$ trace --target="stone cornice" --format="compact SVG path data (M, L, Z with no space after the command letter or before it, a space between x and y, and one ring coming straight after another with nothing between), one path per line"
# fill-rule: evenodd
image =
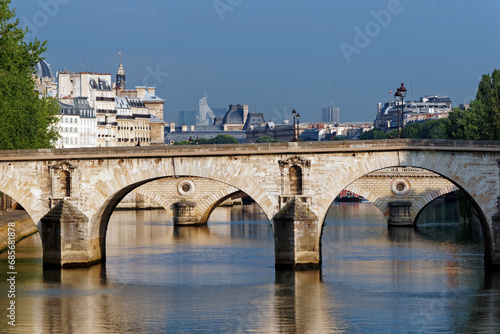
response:
M491 153L500 153L500 141L463 141L441 140L422 140L402 139L397 140L350 141L340 142L305 142L283 143L241 144L173 146L169 145L161 146L89 148L65 149L48 149L30 150L0 151L0 161L74 160L99 159L183 157L235 156L250 155L269 155L318 154L329 154L373 152L414 151L443 151L455 153L466 152Z

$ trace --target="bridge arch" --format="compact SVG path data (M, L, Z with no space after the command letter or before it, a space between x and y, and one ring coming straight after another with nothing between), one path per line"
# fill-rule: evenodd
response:
M184 199L196 202L195 212L197 220L200 224L206 223L215 208L228 199L240 193L245 194L240 190L228 184L202 178L192 177L167 177L146 184L135 189L134 192L150 199L157 203L166 210L169 216L173 218L174 212L174 203ZM187 184L188 192L182 189Z
M166 198L160 194L151 190L147 189L143 187L139 187L132 190L135 192L152 200L161 206L166 210L168 215L171 217L173 216L173 212L171 208L172 203ZM155 181L150 181L153 182Z
M196 211L198 216L200 216L200 221L203 223L207 222L211 214L215 208L228 199L237 194L242 192L242 191L229 185L227 188L219 191L212 195L199 205L197 207Z
M132 172L126 168L117 168L109 170L107 175L101 175L100 179L95 182L95 187L98 191L94 193L95 197L89 198L83 209L90 213L89 234L92 256L95 260L105 257L105 240L108 222L114 209L121 200L130 192L136 188L149 182L168 177L196 177L208 179L226 184L229 188L213 197L211 202L201 203L209 210L201 216L207 218L217 203L237 192L242 191L251 197L263 211L267 218L272 217L275 205L272 197L270 197L262 186L262 181L254 177L255 171L247 166L234 166L218 159L211 163L202 161L212 158L201 158L196 160L192 159L178 159L171 165L172 159L152 159L153 161L147 161L141 160L142 166L136 166ZM206 168L203 166L211 166Z
M412 167L404 168L399 167L381 170L370 173L356 180L344 189L357 194L365 198L377 207L388 220L391 212L389 202L403 199L412 203L409 214L415 224L420 213L427 204L440 197L446 194L459 190L460 189L448 180L435 173L425 170Z
M0 188L21 203L36 222L49 213L53 216L60 206L78 214L82 221L76 230L70 221L60 235L66 241L60 253L68 257L54 263L80 263L80 258L99 261L99 243L110 214L120 199L133 189L152 180L173 176L201 177L224 183L248 194L261 208L274 227L273 218L289 220L283 208L293 208L295 212L307 214L313 224L305 226L315 238L321 231L321 223L336 195L357 179L371 172L385 168L414 166L434 172L451 181L469 197L481 219L486 247L495 252L488 262L500 267L500 215L498 201L500 194L500 142L473 142L475 141L402 140L335 142L306 142L235 145L210 145L186 147L158 146L135 148L98 148L19 151L4 151L0 156ZM290 190L289 167L298 164L302 169L302 195L292 194ZM60 196L55 170L67 168L70 172L70 196ZM286 252L292 264L300 262L293 258L295 247ZM299 237L301 228L285 230ZM316 261L319 257L314 253L314 259L305 261Z
M20 205L21 205L32 219L35 224L41 219L44 213L42 208L41 201L37 201L38 191L29 187L25 187L21 182L17 182L17 184L8 177L4 175L0 177L0 192L10 197L16 201Z
M420 201L414 204L415 208L416 207L415 211L419 210L418 211L415 215L415 224L418 220L418 218L421 213L426 206L436 199L447 194L460 190L456 185L453 184L446 187L437 190L430 193Z
M460 190L468 197L479 217L484 242L485 254L485 264L490 263L494 256L495 249L493 237L493 224L492 220L493 216L497 211L496 203L490 199L496 199L497 194L484 194L483 190L485 181L480 175L475 175L473 170L462 170L458 167L467 167L454 162L454 157L460 154L458 152L444 157L439 155L432 151L423 153L418 151L414 152L389 154L384 158L380 157L373 159L373 154L360 154L359 159L360 163L356 164L357 168L349 168L350 173L343 178L344 182L335 187L336 191L329 193L327 197L330 205L341 191L349 187L355 181L373 172L383 169L401 167L415 167L430 171L437 174L451 182L452 185L448 188L442 189L430 195L417 204L417 208L414 209L419 212L429 203L436 198L448 192L456 190ZM369 201L371 199L380 206L376 199L369 194L353 187L350 188L355 191L359 191L359 195L366 196ZM326 217L327 209L322 217L322 222ZM489 200L482 200L487 196L489 196ZM379 208L384 213L385 208ZM455 168L449 167L455 165Z

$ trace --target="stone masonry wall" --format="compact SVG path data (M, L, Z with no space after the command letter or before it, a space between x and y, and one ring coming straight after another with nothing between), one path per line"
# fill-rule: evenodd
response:
M388 202L398 200L411 201L412 205L410 213L414 219L424 207L433 200L445 194L449 193L458 189L455 185L440 175L423 169L412 167L398 167L394 168L389 168L367 174L349 185L346 189L364 197L378 207L387 218L390 212Z
M234 192L238 190L224 183L215 181L209 179L196 177L170 177L147 183L133 191L157 203L162 207L166 209L168 213L172 216L172 205L177 202L182 201L193 201L199 206L201 205L216 194L220 194L221 197L227 195L227 189L230 188L230 192ZM215 202L221 198L217 198L209 202ZM206 204L204 209L208 209Z

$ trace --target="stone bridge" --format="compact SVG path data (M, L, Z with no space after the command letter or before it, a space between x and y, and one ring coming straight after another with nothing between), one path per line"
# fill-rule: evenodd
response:
M450 181L438 174L420 168L410 167L394 167L392 168L384 169L370 173L358 179L346 187L347 190L362 196L374 204L384 215L388 221L389 226L408 225L412 226L416 221L418 216L425 206L434 200L446 194L460 189ZM408 203L408 211L403 215L399 213L401 206L399 200Z
M346 187L347 190L360 195L372 202L382 213L388 221L389 226L406 225L412 226L420 213L425 206L437 198L444 195L459 190L454 184L438 174L420 168L410 167L395 167L372 172L358 179ZM150 182L135 189L131 194L140 195L138 199L128 196L120 203L121 207L124 200L129 200L123 207L138 208L149 206L164 208L171 218L177 216L175 205L182 201L188 201L192 203L192 216L190 221L183 221L189 224L206 224L211 212L223 201L230 197L232 198L245 194L238 189L225 183L197 177L167 177L159 180ZM394 212L391 217L391 209L390 205L398 201L405 201L411 205L403 223L394 221ZM142 198L146 198L150 201L143 202Z
M213 201L205 203L206 210L181 199L174 214L189 220L196 210L209 211L210 207L236 191L241 191L253 198L269 219L275 239L276 266L318 266L321 262L321 236L324 219L333 200L345 188L356 187L356 180L375 172L390 168L420 168L440 175L469 196L480 216L485 245L485 266L500 267L500 217L498 213L500 142L431 141L425 140L382 140L376 141L275 143L239 145L167 146L2 151L0 155L0 191L12 197L24 207L40 228L44 253L44 264L61 266L88 265L105 260L105 246L107 226L113 209L127 193L149 182L167 178L176 178L188 181L191 177L225 183L227 191L215 192ZM190 192L189 182L180 183L180 191Z
M194 225L199 224L206 224L210 215L214 209L227 199L244 195L239 189L225 183L211 180L206 178L192 177L168 177L153 181L135 189L134 193L142 196L155 203L166 210L169 216L173 217L174 223L179 224L176 206L188 201L192 203L192 211L191 220L185 222L184 224ZM130 200L135 201L134 197ZM132 205L137 207L140 205Z

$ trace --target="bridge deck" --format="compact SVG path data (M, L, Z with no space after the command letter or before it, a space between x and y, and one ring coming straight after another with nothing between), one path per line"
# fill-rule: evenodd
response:
M258 155L273 154L296 154L311 153L315 154L396 151L437 151L460 152L500 152L500 141L466 141L438 140L395 139L391 140L349 141L277 143L245 144L192 145L178 145L131 147L85 148L71 149L48 149L0 151L0 161L32 161L39 160L92 159L121 158L175 157L218 156Z

